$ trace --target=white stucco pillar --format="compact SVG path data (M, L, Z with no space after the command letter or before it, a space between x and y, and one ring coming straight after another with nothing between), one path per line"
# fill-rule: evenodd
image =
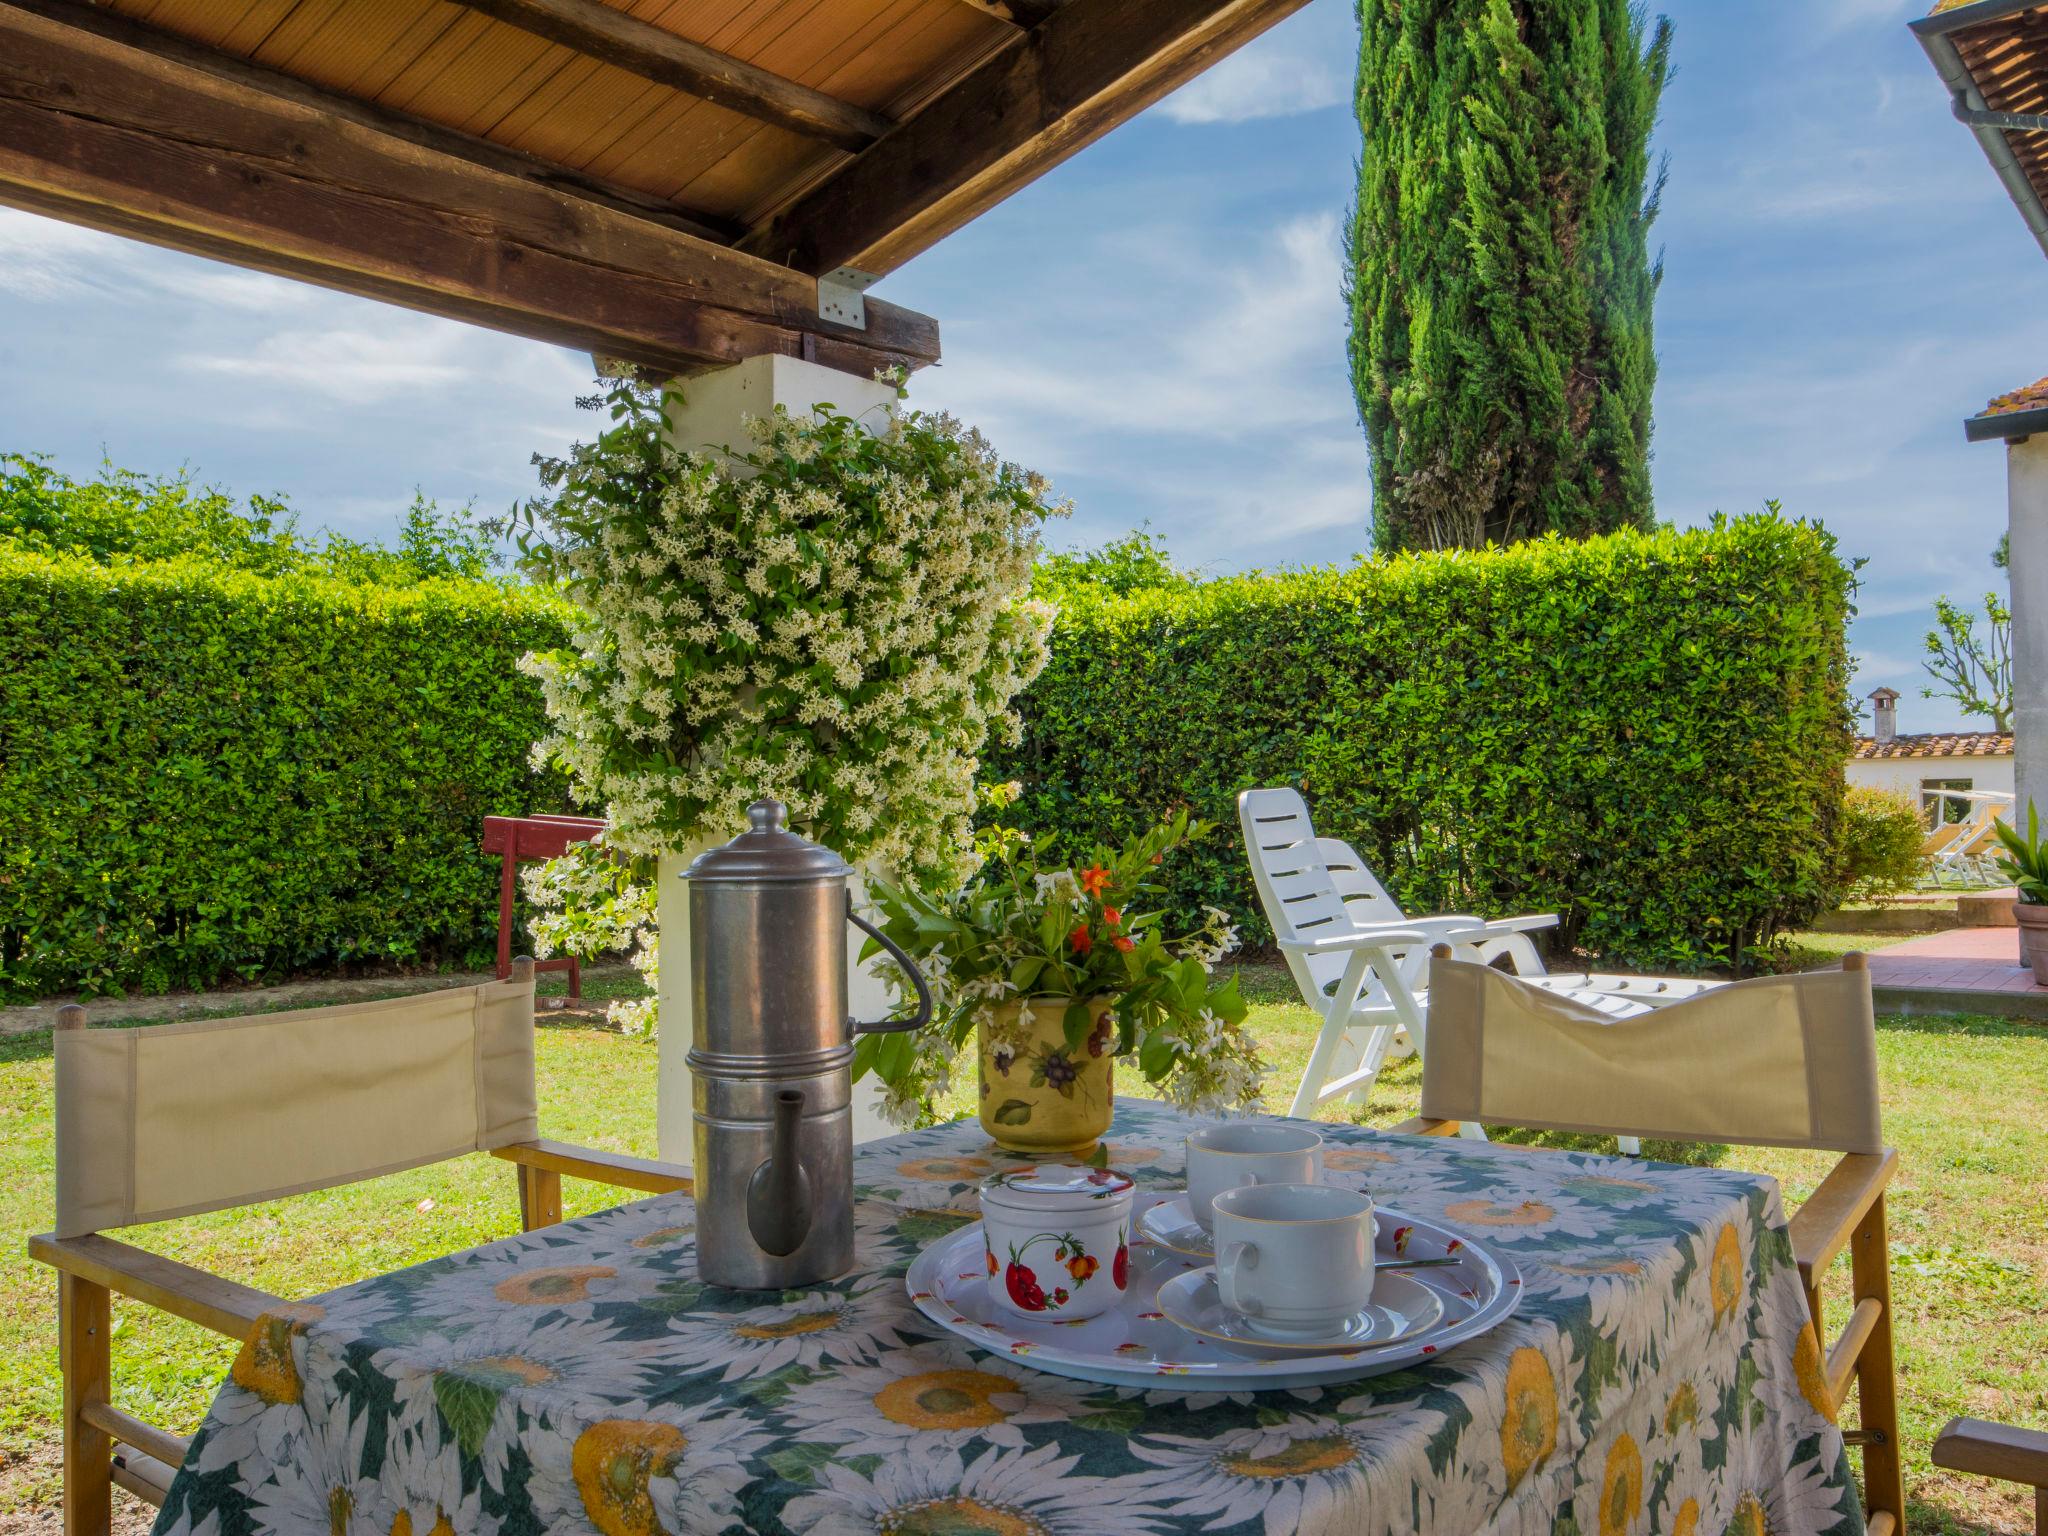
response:
M2016 822L2023 827L2030 799L2048 823L2048 432L2008 442L2009 570L2012 622Z
M894 387L792 357L766 355L681 382L682 400L669 416L671 439L684 449L732 448L743 453L753 445L743 425L748 416L766 417L778 406L803 417L825 402L879 430L897 401ZM657 1095L657 1128L661 1158L688 1163L692 1156L692 1095L686 1056L695 1032L690 993L687 886L681 874L706 844L700 843L661 857L658 870L657 923L661 937ZM888 994L879 976L881 961L864 970L855 963L863 936L849 930L849 1007L856 1018L880 1018L889 1012ZM860 1142L888 1132L875 1107L878 1096L871 1081L855 1086L854 1137Z

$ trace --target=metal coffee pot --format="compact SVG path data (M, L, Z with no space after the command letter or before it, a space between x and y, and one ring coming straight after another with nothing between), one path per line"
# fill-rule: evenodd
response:
M855 1034L920 1029L932 1016L929 989L913 961L851 909L848 866L837 854L786 829L783 804L766 798L748 807L749 831L696 859L688 869L694 1040L687 1059L693 1082L697 1259L701 1278L711 1284L748 1289L788 1289L836 1277L854 1267L851 1071ZM877 940L914 982L919 1007L913 1018L866 1022L848 1017L847 936L849 922Z

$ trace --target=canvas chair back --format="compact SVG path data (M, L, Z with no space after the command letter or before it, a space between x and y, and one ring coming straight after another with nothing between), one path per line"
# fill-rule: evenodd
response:
M1358 855L1343 841L1316 836L1303 796L1291 788L1266 788L1243 791L1238 804L1240 824L1261 905L1278 939L1307 939L1371 924L1403 921L1401 909ZM1289 954L1288 961L1305 996L1319 995L1335 984L1345 969L1346 955L1334 952L1318 955Z
M58 1238L131 1224L241 1205L354 1181L537 1137L531 975L517 979L396 999L285 1013L124 1029L59 1028L55 1037Z
M1489 967L1438 957L1431 962L1429 1036L1420 1108L1426 1117L1598 1134L1800 1147L1867 1153L1882 1151L1870 981L1866 970L1827 972L1744 980L1636 1017L1615 1018Z

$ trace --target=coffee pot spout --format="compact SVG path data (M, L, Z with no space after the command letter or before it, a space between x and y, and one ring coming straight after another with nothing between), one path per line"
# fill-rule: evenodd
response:
M748 1184L746 1204L748 1226L755 1243L767 1254L782 1257L796 1252L810 1230L813 1212L811 1181L800 1159L798 1148L805 1098L801 1090L780 1090L775 1101L770 1157L756 1168Z

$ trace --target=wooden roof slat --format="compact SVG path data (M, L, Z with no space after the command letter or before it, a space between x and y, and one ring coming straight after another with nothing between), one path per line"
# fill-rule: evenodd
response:
M497 137L503 119L575 62L574 54L452 4L434 4L428 8L444 25L431 41L398 67L390 68L381 85L368 75L357 89L396 109L441 120L483 136Z
M651 81L788 130L856 151L867 146L892 126L887 119L637 19L596 0L456 0L491 17Z
M443 7L461 16L446 39L393 82L389 97L407 96L414 110L452 111L474 120L480 133L539 152L527 135L532 125L552 111L574 111L568 105L579 92L605 73L599 63L565 48L495 22L477 13L451 5Z
M245 57L251 56L255 50L289 11L297 0L257 0L236 22L232 28L217 39L207 39L194 32L195 38L226 51ZM152 19L142 12L130 12L140 19ZM161 7L153 0L148 11L153 12Z
M870 148L746 236L740 247L816 275L847 264L884 274L988 208L1295 9L1306 0L1069 0L1055 14L999 51Z

